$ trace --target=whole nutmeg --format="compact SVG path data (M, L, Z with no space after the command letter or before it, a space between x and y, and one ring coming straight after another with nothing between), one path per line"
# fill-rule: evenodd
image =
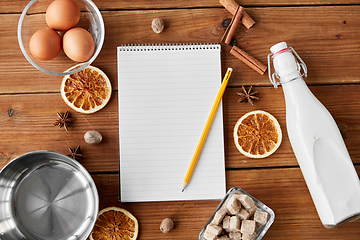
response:
M102 135L98 132L94 130L90 130L86 132L84 136L84 139L86 143L91 144L93 145L98 144L102 141Z
M164 23L162 19L160 18L156 18L152 20L152 22L151 26L154 32L158 34L162 32L164 29Z
M160 230L164 233L166 233L170 232L173 227L174 227L174 223L172 219L168 218L164 218L166 219L163 219L160 226Z

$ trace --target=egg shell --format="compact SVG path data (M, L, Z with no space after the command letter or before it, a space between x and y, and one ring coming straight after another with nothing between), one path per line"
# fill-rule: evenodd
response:
M54 0L48 7L46 13L46 21L49 27L56 30L61 31L65 31L73 27L79 22L80 16L80 8L78 4L73 0Z
M29 45L29 49L32 55L37 59L42 61L46 61L50 60L54 58L58 55L61 50L61 38L59 34L55 31L53 29L47 28L43 28L34 33L30 39Z
M94 41L92 36L88 31L84 29L79 27L76 27L69 30L64 34L63 39L63 49L66 55L72 60L78 62L82 62L86 61L91 58L94 52L95 46Z

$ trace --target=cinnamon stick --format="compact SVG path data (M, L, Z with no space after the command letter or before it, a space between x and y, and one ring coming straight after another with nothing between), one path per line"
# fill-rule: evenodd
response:
M219 0L220 4L224 6L232 15L235 15L237 10L239 6L239 4L234 0Z
M220 4L224 6L232 15L235 15L240 5L234 0L219 0ZM252 27L255 23L255 22L244 10L242 20L242 24L248 29Z
M238 46L233 46L231 50L230 51L231 54L242 61L247 65L256 71L260 74L263 75L267 69L267 67L255 58L243 50L237 47Z
M255 22L244 10L242 18L242 24L248 29L250 29L255 23Z
M224 37L226 33L226 35L224 43L229 44L231 44L230 43L232 39L236 29L243 15L244 9L243 7L239 6L239 7L230 24L228 27L229 30L225 32Z

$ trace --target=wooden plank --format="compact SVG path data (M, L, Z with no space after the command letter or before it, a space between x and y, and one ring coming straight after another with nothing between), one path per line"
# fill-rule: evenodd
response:
M80 145L85 156L81 163L91 172L113 172L118 171L119 150L118 143L118 116L117 91L114 91L111 99L107 106L97 113L88 115L76 113L65 104L59 93L49 94L26 94L0 95L0 127L1 131L0 148L0 167L2 167L9 161L15 157L30 151L41 150L47 150L59 152L64 154L68 154L68 147L74 148ZM287 166L297 166L297 162L292 151L286 132L284 96L281 88L277 89L269 87L255 87L254 91L259 91L258 95L260 100L254 102L254 106L243 103L238 103L238 97L236 93L242 90L238 88L227 88L223 101L224 111L224 129L226 168L249 168ZM272 155L264 159L250 159L239 153L233 142L233 128L237 120L246 112L259 109L270 112L279 120L283 133L283 140L279 149ZM360 164L360 140L359 135L360 127L360 103L357 94L360 90L360 85L335 85L333 86L312 86L311 89L333 115L341 130L350 154L354 163ZM73 120L68 132L52 125L57 118L56 111L63 113L68 110ZM102 134L104 139L101 144L95 146L86 144L83 139L84 132L93 129L97 130Z
M126 1L108 0L110 1L93 0L100 9L114 10L115 9L153 9L182 8L213 7L222 7L218 0L198 0L194 2L190 0L176 1L144 0L131 1L131 2ZM250 1L252 0L234 0L241 5L246 7L261 6L285 6L322 5L338 5L342 4L347 5L355 4L356 5L360 3L355 0L334 0L330 1L326 0L311 1L307 0L291 1L272 1L270 2L266 0Z
M294 48L307 65L308 69L308 84L314 84L359 83L360 70L352 67L353 63L349 64L349 59L353 59L355 64L360 63L356 55L353 50L359 48L358 35L359 25L353 23L360 21L359 15L354 12L359 12L360 8L354 7L297 7L295 8L283 8L249 9L248 12L257 22L255 26L248 30L239 29L235 36L241 48L251 54L265 64L267 63L267 56L270 52L270 47L279 42L284 41ZM268 72L263 76L247 73L248 69L240 62L234 63L232 57L226 57L222 64L232 66L236 69L240 69L238 75L234 71L234 76L241 77L233 85L243 84L266 85L268 80ZM344 9L341 13L340 8Z
M239 46L265 64L272 45L284 40L297 51L308 66L309 73L308 84L341 83L359 83L360 69L360 53L354 50L360 48L360 30L360 6L336 6L334 7L301 7L279 8L257 8L249 9L249 13L257 22L251 29L247 30L241 25L235 35ZM231 16L222 7L213 9L190 9L143 11L104 11L103 15L106 28L106 35L103 49L93 65L98 66L106 72L112 81L114 89L117 89L116 56L116 47L122 44L196 43L219 42L225 29L222 26L223 20ZM28 63L21 53L17 42L16 31L19 15L2 14L0 18L2 34L0 48L0 58L7 60L0 62L1 80L0 93L43 92L58 92L61 77L48 75L37 70ZM222 51L222 66L224 70L229 66L235 69L233 76L229 84L231 86L250 85L269 86L270 82L266 73L262 76L231 55L229 47L224 45ZM156 17L162 17L165 22L165 31L160 34L153 33L150 26L151 20ZM36 21L43 21L43 15L32 16L37 19Z
M123 10L146 9L164 9L187 8L221 8L222 6L218 0L200 0L194 1L190 0L174 1L148 0L122 1L114 0L100 1L102 0L95 0L93 1L100 10ZM311 1L307 0L291 1L292 2L284 1L275 1L259 0L255 2L250 0L237 0L237 2L243 6L247 7L251 7L255 6L259 7L266 6L285 6L324 5L346 5L353 4L357 5L359 2L356 0L334 0L330 1L326 0ZM16 1L0 0L0 13L20 13L25 7L28 4L29 0L18 0Z
M240 187L253 196L271 208L275 213L275 221L263 239L289 240L318 239L336 240L339 239L357 240L360 233L360 220L334 229L327 229L322 226L299 168L291 168L287 169L275 169L226 171L227 185L227 189L234 187ZM122 203L118 201L118 174L108 175L99 174L101 175L92 175L99 192L100 201L100 208L112 206L116 206L124 208L130 211L139 221L139 239L196 239L198 235L220 202L220 201L149 202L139 203ZM159 227L162 219L168 217L172 218L175 224L175 228L169 234L164 234L160 232ZM358 175L360 172L360 166L357 167Z
M64 154L69 154L69 147L74 148L80 146L85 157L81 162L90 172L114 172L118 171L119 149L118 145L119 141L118 128L117 94L114 95L106 107L99 112L89 115L77 113L69 108L62 99L60 94L42 94L28 95L0 95L0 126L1 130L0 151L0 164L1 168L12 159L27 152L39 150L46 150L58 152ZM63 113L68 110L73 121L72 121L68 132L63 129L53 125L57 117L56 112ZM85 142L83 137L85 132L94 129L98 131L103 135L103 142L98 145L90 145Z
M224 125L226 164L226 168L241 168L281 166L291 166L298 165L291 148L286 129L286 118L285 101L281 87L279 89L254 87L252 91L259 91L257 95L260 99L254 102L253 107L248 103L239 103L237 92L243 92L238 88L228 88L225 93L224 98ZM279 149L272 155L264 159L253 159L245 157L237 150L233 141L233 129L238 119L246 113L255 110L264 110L274 115L278 120L282 129L283 135L283 140ZM354 163L360 163L360 151L358 147L360 143L359 135L360 117L360 101L357 97L360 89L358 85L337 85L325 86L311 86L310 89L314 94L327 108L333 116L341 132L351 157Z

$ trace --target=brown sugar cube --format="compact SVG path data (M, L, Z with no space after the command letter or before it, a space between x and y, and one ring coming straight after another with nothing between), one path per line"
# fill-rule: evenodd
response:
M219 235L222 231L223 230L222 227L216 225L212 223L208 224L208 225L205 230L205 234L207 232L211 235L215 235L215 236Z
M244 208L249 209L255 206L256 206L255 203L252 198L247 195L243 194L241 194L238 198Z
M241 233L244 234L251 235L255 232L256 222L253 220L243 220L241 224Z
M242 234L239 232L230 232L229 235L230 240L241 240Z
M256 233L254 233L250 235L246 234L243 234L242 236L242 240L254 240L256 236Z
M240 211L241 207L241 204L237 197L235 195L231 196L231 197L227 203L226 207L230 214L236 214Z
M241 221L239 217L235 215L236 216L232 216L230 219L230 231L233 232L240 231L240 227Z
M268 213L264 211L256 211L254 215L254 221L261 225L265 225L267 221L268 217Z
M239 213L236 215L242 220L248 220L250 217L250 213L244 209L241 209Z
M227 210L223 208L222 208L216 212L212 221L213 224L218 225L219 225L227 213Z
M249 215L249 219L253 216L257 209L257 207L255 204L253 207L249 208L246 209L247 212L249 212L250 216Z
M236 198L239 202L240 200L240 199L243 194L239 192L234 192L231 197L234 198ZM240 203L241 205L241 202Z
M233 192L232 196L233 196L237 198L239 198L242 194L243 193L237 192Z
M205 231L204 234L204 238L207 240L216 240L217 239L217 235L215 235L209 232Z
M230 232L230 220L231 216L228 216L228 215L224 217L223 222L223 229L228 232Z

